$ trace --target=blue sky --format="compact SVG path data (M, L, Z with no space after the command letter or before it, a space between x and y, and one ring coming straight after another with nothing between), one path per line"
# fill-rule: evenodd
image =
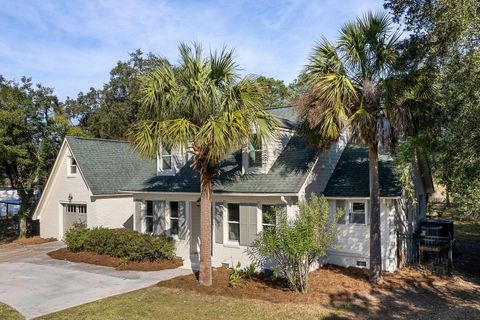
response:
M323 36L333 40L340 25L370 9L381 10L383 1L366 0L286 1L132 1L128 0L116 1L47 1L0 0L0 74L9 79L18 79L24 75L46 86L55 88L55 92L62 100L68 96L75 98L79 91L86 91L91 87L99 87L108 80L110 71L117 61L127 59L129 53L140 47L144 52L150 51L166 57L173 62L177 59L176 53L178 42L200 41L206 48L219 48L224 44L236 49L238 61L245 74L261 74L278 78L288 83L294 79L305 63L312 46Z

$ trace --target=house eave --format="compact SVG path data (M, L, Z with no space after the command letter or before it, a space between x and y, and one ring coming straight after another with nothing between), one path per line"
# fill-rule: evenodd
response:
M273 196L298 196L298 193L287 193L283 192L273 193L249 193L227 192L215 192L214 190L213 195L238 196L264 197ZM126 194L156 194L179 195L191 195L200 196L200 192L170 192L148 191L134 191L124 190L126 191L119 191Z

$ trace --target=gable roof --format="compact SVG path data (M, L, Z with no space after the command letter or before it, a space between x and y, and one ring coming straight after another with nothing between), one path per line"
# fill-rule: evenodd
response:
M299 118L298 114L294 108L295 107L288 106L284 106L286 107L270 108L265 110L272 115L277 117L280 121L280 126L284 128L291 129L295 128L299 122Z
M349 143L343 152L324 191L324 196L335 197L369 197L369 171L368 148L350 143ZM379 155L379 162L380 197L396 197L401 195L402 191L401 185L397 177L394 172L393 159L387 155Z
M139 157L137 153L133 150L128 142L113 140L97 139L67 136L66 140L76 161L80 168L88 186L94 195L109 194L116 194L131 180L136 176L137 172L149 172L150 175L156 175L156 160L146 160Z
M298 193L310 172L315 160L315 151L304 139L298 136L293 136L288 143L267 174L241 174L241 152L236 152L231 154L223 161L219 165L219 173L214 178L213 193ZM147 171L143 172L128 183L123 190L128 191L159 192L200 192L200 186L198 174L190 168L190 162L183 166L175 176L158 176L149 174Z
M159 192L200 193L200 183L198 173L190 168L190 161L173 176L157 176L156 159L143 159L136 153L128 142L112 140L72 137L68 136L66 140L74 156L89 187L94 195L117 194L123 192ZM215 193L265 193L292 194L300 191L312 169L317 158L314 148L301 136L293 135L270 169L267 174L241 174L241 152L235 152L229 155L219 165L219 171L214 178L213 189ZM343 152L324 190L325 196L350 197L369 197L369 183L368 152L367 148L349 143ZM401 196L401 186L393 171L392 158L381 154L379 161L380 193L382 197ZM267 110L273 115L277 116L286 128L295 128L298 118L292 106Z

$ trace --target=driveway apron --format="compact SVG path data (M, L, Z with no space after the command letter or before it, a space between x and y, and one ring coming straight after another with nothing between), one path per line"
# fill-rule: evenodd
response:
M26 246L13 246L0 247L0 301L14 308L24 316L29 319L119 294L139 289L179 276L191 273L191 270L182 268L150 272L124 271L117 271L112 268L58 260L48 257L45 253L64 247L63 242L52 242L46 244Z

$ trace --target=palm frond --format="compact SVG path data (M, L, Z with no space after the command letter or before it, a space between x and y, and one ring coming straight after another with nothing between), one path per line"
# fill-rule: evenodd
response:
M234 81L238 78L238 66L235 61L235 52L233 49L229 51L225 45L220 52L216 50L210 53L210 76L212 80L216 85L221 86L226 86Z

